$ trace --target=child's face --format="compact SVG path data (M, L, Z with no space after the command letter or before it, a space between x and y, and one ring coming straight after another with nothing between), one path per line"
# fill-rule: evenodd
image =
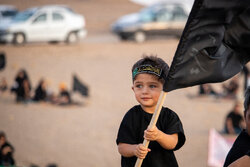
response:
M162 90L163 90L163 85L159 80L157 76L151 74L143 73L137 75L133 83L133 84L132 88L135 94L136 99L141 105L143 109L147 112L153 113L158 101L160 95Z

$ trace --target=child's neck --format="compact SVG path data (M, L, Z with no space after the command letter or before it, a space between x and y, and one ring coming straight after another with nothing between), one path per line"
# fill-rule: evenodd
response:
M153 114L155 111L156 106L150 107L141 106L144 111L150 114Z

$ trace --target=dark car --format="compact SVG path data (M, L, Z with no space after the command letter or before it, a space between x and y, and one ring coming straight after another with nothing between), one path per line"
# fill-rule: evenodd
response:
M112 31L119 36L121 40L133 39L137 42L142 42L151 37L158 37L169 36L169 35L173 36L180 37L186 23L189 13L191 9L190 7L184 4L178 3L160 3L144 8L140 12L126 15L118 19L112 26Z

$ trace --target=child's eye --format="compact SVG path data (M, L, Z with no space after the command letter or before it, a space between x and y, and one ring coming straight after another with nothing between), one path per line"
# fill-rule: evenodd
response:
M138 84L137 86L136 84L136 88L142 88L142 85Z
M158 86L154 85L151 85L148 87L152 88L156 88Z

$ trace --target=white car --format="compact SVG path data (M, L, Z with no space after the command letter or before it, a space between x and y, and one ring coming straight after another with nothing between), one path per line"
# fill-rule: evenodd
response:
M85 28L85 20L84 16L74 13L71 9L66 6L58 5L50 5L48 6L36 7L28 9L22 12L18 13L8 25L0 25L0 42L12 42L15 44L22 44L26 42L54 42L63 41L69 43L73 43L86 36L87 32Z

